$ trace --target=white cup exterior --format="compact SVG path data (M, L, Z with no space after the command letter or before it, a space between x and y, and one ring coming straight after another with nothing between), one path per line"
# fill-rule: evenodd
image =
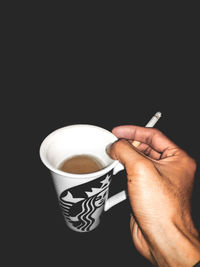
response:
M108 199L109 187L112 175L123 169L123 166L117 161L110 158L106 152L106 147L118 139L109 131L97 126L82 124L77 124L64 127L57 130L52 133L45 138L40 147L40 157L45 166L50 170L63 214L68 227L75 231L82 232L87 232L93 230L98 226L102 212L108 210L109 208L126 199L126 195L124 191ZM101 160L105 168L93 173L85 174L73 174L64 172L58 169L58 167L63 160L72 156L84 154L94 156ZM75 207L81 212L77 213Z

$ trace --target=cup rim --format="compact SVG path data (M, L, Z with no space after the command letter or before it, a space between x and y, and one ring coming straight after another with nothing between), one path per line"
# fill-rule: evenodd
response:
M97 128L105 132L105 131L111 135L115 138L115 142L117 139L117 137L109 131L101 127L93 125L87 124L72 124L74 125L70 125L62 127L52 132L48 135L45 138L42 142L40 146L39 152L40 158L44 165L51 171L55 173L68 178L72 178L77 179L77 178L81 179L85 179L90 178L99 177L107 173L115 167L119 162L118 160L113 160L113 162L104 168L98 171L86 174L77 174L65 172L58 169L54 167L47 161L45 156L44 155L44 149L47 143L49 138L56 134L57 132L66 129L64 128L75 127L88 127Z

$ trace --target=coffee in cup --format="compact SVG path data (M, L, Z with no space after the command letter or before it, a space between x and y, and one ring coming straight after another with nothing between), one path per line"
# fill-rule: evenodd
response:
M96 172L104 168L104 167L101 161L96 157L84 154L82 155L77 155L70 158L65 159L60 165L58 168L62 171L69 173L78 174L86 174Z

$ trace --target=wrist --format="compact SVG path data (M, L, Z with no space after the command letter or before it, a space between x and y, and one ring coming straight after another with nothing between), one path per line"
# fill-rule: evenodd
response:
M153 257L158 266L174 266L187 267L185 266L191 267L200 260L200 243L197 237L192 234L186 229L181 229L173 223L169 223L162 226L158 229L150 234L146 237L149 243L149 247L151 251Z

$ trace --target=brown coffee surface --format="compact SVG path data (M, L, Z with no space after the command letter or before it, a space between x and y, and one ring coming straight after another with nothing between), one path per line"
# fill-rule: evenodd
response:
M95 157L87 155L76 155L78 156L74 156L71 158L66 159L60 164L59 169L65 172L76 174L85 174L95 172L100 170L104 167L100 161Z

